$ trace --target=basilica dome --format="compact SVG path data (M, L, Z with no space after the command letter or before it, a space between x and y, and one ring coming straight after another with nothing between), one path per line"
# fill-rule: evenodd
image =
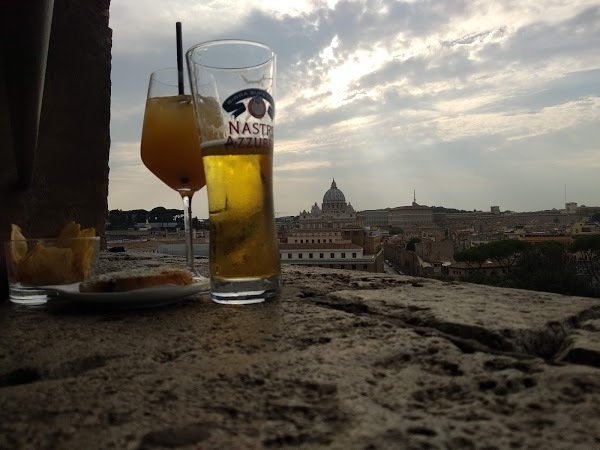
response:
M331 187L325 194L323 198L323 203L344 202L345 204L345 197L342 191L338 189L336 185L335 180L332 181Z
M346 225L356 225L359 223L356 212L350 203L346 203L345 195L336 185L335 179L333 179L330 189L327 190L323 197L323 202L320 209L316 202L312 207L310 212L302 211L299 216L300 224L300 229L333 228L341 228Z

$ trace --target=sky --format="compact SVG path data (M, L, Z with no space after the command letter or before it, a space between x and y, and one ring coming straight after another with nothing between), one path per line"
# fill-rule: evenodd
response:
M229 0L111 0L110 25L113 31L112 66L111 145L108 209L182 208L180 197L145 168L140 159L140 139L149 74L157 69L176 65L175 22L182 22L184 50L199 42L227 38L253 39L271 46L277 54L277 71L274 166L274 193L276 216L295 215L321 201L333 179L356 211L410 205L415 191L418 204L487 211L495 204L502 210L526 211L564 208L565 200L588 206L600 205L600 1L565 0L355 0L247 0L242 3ZM208 218L205 188L193 197L193 216Z

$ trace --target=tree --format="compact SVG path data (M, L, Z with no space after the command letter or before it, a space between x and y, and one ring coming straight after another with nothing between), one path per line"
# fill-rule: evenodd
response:
M151 210L149 212L151 219L152 222L165 222L169 220L166 218L167 212L166 208L165 208L161 206L160 207L156 207Z
M600 213L595 213L590 217L589 221L591 222L600 223Z
M207 230L209 230L209 220L207 219L200 220L196 217L195 216L192 220L192 225L194 229Z
M431 209L433 210L434 214L437 213L466 213L469 212L465 210L461 210L454 208L448 208L441 206L432 206Z
M488 257L494 261L500 266L508 272L509 272L518 260L522 252L528 249L532 245L526 242L514 239L506 239L498 241L494 241L483 245L484 249L487 253Z
M389 229L389 233L392 235L399 235L403 234L403 229L399 227L390 226Z
M533 245L531 245L520 253L518 263L513 272L506 277L504 284L510 287L571 295L580 295L585 294L576 276L576 268L573 260L570 256L565 245L557 241L548 241Z
M112 210L108 212L107 218L111 225L106 230L116 230L127 229L129 224L128 223L128 212L117 209L118 210Z
M454 259L457 261L466 263L469 268L475 268L477 272L488 259L488 254L486 250L484 244L480 246L472 247L459 252L454 255Z
M455 254L455 260L465 262L469 267L477 269L469 276L469 281L525 289L572 295L592 295L594 288L597 294L600 289L600 235L578 237L575 242L568 247L559 241L547 241L535 245L516 240L509 240L497 241L471 248ZM484 272L479 270L487 260L493 260L507 270L506 276L501 278L490 278L485 276ZM587 277L587 283L583 283L581 277L578 277L577 265L578 261L585 267L585 273ZM578 255L578 260L574 259L573 254Z
M458 253L455 256L455 260L465 262L468 264L471 263L473 267L481 268L484 262L490 259L508 273L517 262L520 255L523 251L529 248L530 244L526 242L513 239L504 239L506 240L495 241L473 247Z
M569 246L569 252L575 255L577 260L582 264L590 284L597 291L600 289L600 234L588 235L576 237L574 242Z
M127 216L129 217L128 221L129 227L134 227L136 224L141 223L145 223L148 218L148 212L145 210L141 209L138 209L134 210L128 211L129 215Z

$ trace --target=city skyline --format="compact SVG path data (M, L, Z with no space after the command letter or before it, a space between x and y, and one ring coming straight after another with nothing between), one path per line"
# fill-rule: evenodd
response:
M443 208L451 210L457 210L468 213L473 212L485 213L492 212L494 208L498 208L498 213L522 213L552 211L566 211L565 207L566 203L564 203L559 207L544 209L516 210L504 209L497 205L491 205L487 208L457 208L451 205L435 204L428 205L426 204L421 204L417 202L417 206L431 208ZM178 210L184 212L180 205L168 206L158 204L147 208L136 207L128 209L118 208L109 208L109 211L116 210L129 211L144 210L149 212L157 208L164 208L168 210ZM354 209L358 213L365 211L382 211L397 208L415 206L412 201L408 203L388 206L380 208L370 208ZM308 206L292 214L283 214L279 211L275 211L276 217L285 217L298 216L304 211L309 212L315 203L321 208L323 198L321 201L315 201ZM598 208L600 204L581 204L577 202L569 202L583 208L587 207ZM205 217L199 217L194 211L193 216L200 220L208 220L208 215Z
M151 209L157 205L181 210L179 196L144 167L138 153L148 75L155 69L175 65L175 21L183 22L184 49L199 41L229 37L253 39L272 45L278 55L277 112L275 134L275 209L281 216L294 215L321 201L333 178L357 211L409 205L416 188L418 204L484 211L497 204L502 210L529 211L564 208L565 200L592 206L598 206L600 155L600 54L600 6L594 1L574 1L567 5L557 1L447 3L443 1L300 1L291 6L275 1L247 1L244 9L227 8L228 2L216 1L206 3L112 0L109 25L113 28L113 49L109 209ZM205 190L194 195L193 212L199 219L208 217Z

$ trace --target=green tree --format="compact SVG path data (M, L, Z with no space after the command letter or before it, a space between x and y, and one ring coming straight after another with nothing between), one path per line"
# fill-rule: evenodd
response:
M117 209L118 210L112 210L108 212L107 218L110 223L110 226L107 226L107 230L120 230L128 228L128 212Z
M209 228L209 223L208 219L201 220L196 217L195 216L192 220L193 225L194 229L201 230L208 230Z
M513 272L506 277L504 285L516 288L573 295L580 295L584 293L582 286L578 283L574 261L570 256L565 245L557 241L548 241L530 246L521 252Z
M127 211L128 215L128 227L133 227L138 223L145 223L148 218L148 212L145 210L141 209L137 209L135 210Z
M508 272L510 272L512 268L518 260L521 254L531 246L529 243L515 239L503 239L505 240L494 241L481 246L488 256L491 259Z
M161 224L162 227L167 223L172 221L172 216L166 208L160 206L152 209L149 213L152 222L156 222Z
M569 247L558 241L549 241L533 245L517 240L496 241L471 248L455 254L455 260L465 262L469 267L477 269L467 278L470 282L490 284L525 289L573 295L593 295L594 289L597 294L600 290L600 235L580 237ZM487 260L493 260L508 272L502 278L487 277L484 272L479 270ZM585 267L586 283L578 275L577 262ZM572 255L577 255L577 261Z
M399 227L397 227L391 226L390 228L389 226L389 231L390 235L399 235L403 234L403 229Z
M466 263L468 267L477 269L475 271L479 271L485 262L489 259L489 255L484 245L479 245L481 246L472 247L456 253L453 258L457 261Z
M576 260L583 266L586 277L589 284L596 292L600 291L600 234L575 237L574 241L569 247L569 252L575 255Z
M519 257L522 252L529 248L530 244L523 241L512 239L504 239L506 240L494 241L476 246L455 254L455 260L466 262L467 264L471 263L473 267L481 268L485 261L490 260L494 262L508 273L517 262Z

